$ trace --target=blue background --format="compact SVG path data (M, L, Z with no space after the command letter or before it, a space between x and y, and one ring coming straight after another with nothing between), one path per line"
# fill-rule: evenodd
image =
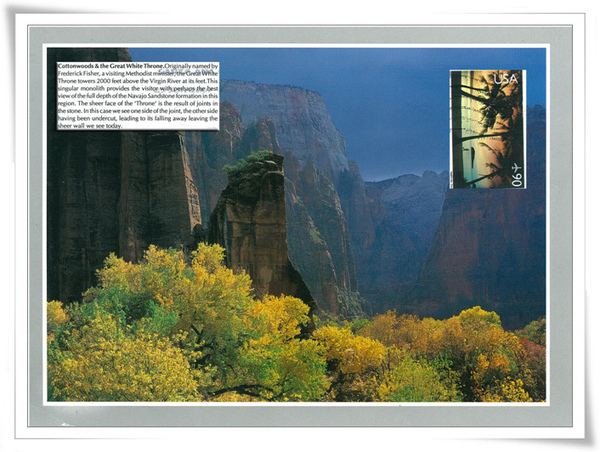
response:
M335 124L346 140L348 158L357 162L365 180L379 180L408 173L421 174L424 170L443 171L449 168L449 71L455 69L523 69L527 71L526 78L527 106L546 105L546 48L129 48L133 61L163 62L208 61L220 62L221 79L235 79L260 83L298 86L321 93Z

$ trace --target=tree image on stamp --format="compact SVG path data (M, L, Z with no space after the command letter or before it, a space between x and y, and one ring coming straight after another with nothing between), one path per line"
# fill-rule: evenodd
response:
M525 106L525 70L457 70L450 73L451 95L451 131L450 188L526 188L525 120L524 116Z

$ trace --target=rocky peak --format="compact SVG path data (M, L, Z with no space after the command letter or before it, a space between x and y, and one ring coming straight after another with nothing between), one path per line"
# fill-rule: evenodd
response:
M221 99L230 102L239 113L245 126L264 117L270 118L275 127L279 143L282 150L291 152L300 162L311 161L332 181L337 184L339 174L348 168L348 162L346 156L345 141L333 123L322 96L315 92L298 87L275 85L266 85L243 81L229 80L221 80Z
M278 296L282 294L298 297L310 306L313 313L316 308L316 304L302 278L292 265L288 257L286 203L285 198L285 180L283 172L283 157L272 153L262 153L257 158L255 153L249 157L247 163L241 163L229 169L229 183L223 191L211 216L207 237L209 242L219 244L226 249L226 264L233 269L241 269L247 272L253 281L253 285L258 297L268 293Z

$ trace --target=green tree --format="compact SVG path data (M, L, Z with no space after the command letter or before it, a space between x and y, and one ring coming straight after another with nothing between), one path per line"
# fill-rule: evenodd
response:
M461 401L460 394L456 387L451 371L439 361L430 362L416 360L407 353L399 350L395 347L391 347L389 351L387 365L379 379L380 383L377 389L377 395L378 401L402 402L452 402Z
M327 397L336 401L370 401L374 399L377 383L377 376L380 371L386 355L386 347L380 342L367 337L356 335L348 328L341 328L334 325L325 325L315 330L312 337L324 347L324 356L327 362L327 375L331 384Z
M121 329L117 320L111 315L99 310L94 317L89 318L86 324L79 329L74 330L64 342L62 349L53 350L49 364L48 374L52 390L52 399L59 401L190 401L200 400L196 389L199 382L205 377L201 371L195 371L190 368L188 360L183 351L173 345L169 339L146 333L132 334Z
M236 164L232 165L224 165L223 169L229 178L234 179L238 178L242 173L247 168L249 164L270 159L275 154L269 150L260 150L255 152L254 152L243 158L239 160Z
M48 307L50 388L52 397L63 400L88 399L142 400L318 400L328 387L322 348L316 341L299 339L300 328L308 322L308 307L297 298L268 296L261 300L253 298L250 278L244 273L237 273L223 266L223 248L202 244L188 257L181 252L150 247L140 263L132 264L111 254L98 274L99 285L85 292L82 303L65 311L59 302L51 302ZM73 387L82 383L104 368L103 379L91 380L85 390L73 392ZM182 379L172 382L167 377L174 372ZM151 390L141 383L153 381ZM65 378L69 370L74 379Z
M300 340L300 329L309 322L309 307L300 299L288 296L277 297L268 295L252 304L247 311L243 320L249 332L249 339L242 345L241 358L232 369L235 378L229 380L229 385L217 390L215 394L237 392L257 399L273 401L318 401L323 395L329 384L325 378L325 362L322 347L314 340Z

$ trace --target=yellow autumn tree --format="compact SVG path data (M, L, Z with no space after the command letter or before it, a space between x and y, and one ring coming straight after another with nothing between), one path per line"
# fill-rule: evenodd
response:
M541 372L532 373L531 365L533 353L526 350L523 343L514 333L503 329L498 315L478 306L462 311L459 315L443 320L428 318L421 319L413 315L399 315L394 312L376 316L371 324L360 330L360 334L382 340L386 345L395 347L407 353L417 362L433 366L441 376L450 394L455 383L465 401L490 401L494 398L489 394L499 395L510 381L520 381L528 398L528 391L534 390L538 393L544 394L543 389L535 389L544 383L538 378L533 378Z
M322 348L315 340L299 340L300 328L308 322L308 307L297 298L267 296L262 301L254 298L249 277L244 273L237 273L223 265L224 248L200 244L197 250L187 256L182 252L150 246L139 263L130 263L113 255L108 257L103 268L98 271L99 284L85 292L81 305L70 306L65 312L59 302L50 303L48 310L49 334L54 334L49 351L49 392L54 400L278 400L318 400L328 386ZM95 380L90 377L95 373L102 377Z
M358 334L377 340L386 346L398 345L401 341L399 328L400 324L396 311L389 311L383 314L376 314L373 318L367 325L359 329Z
M109 314L98 311L95 317L89 319L88 324L76 330L65 340L63 349L56 351L49 365L48 373L52 391L52 399L60 401L196 401L200 398L197 392L198 381L204 378L201 371L191 369L187 358L182 350L173 345L169 339L153 334L128 335L121 330L116 320Z
M381 342L362 336L356 335L348 328L331 325L325 325L316 329L312 338L324 346L324 356L327 362L327 374L331 384L328 394L328 399L339 401L370 401L374 400L377 384L377 375L384 361L386 353L386 348Z

